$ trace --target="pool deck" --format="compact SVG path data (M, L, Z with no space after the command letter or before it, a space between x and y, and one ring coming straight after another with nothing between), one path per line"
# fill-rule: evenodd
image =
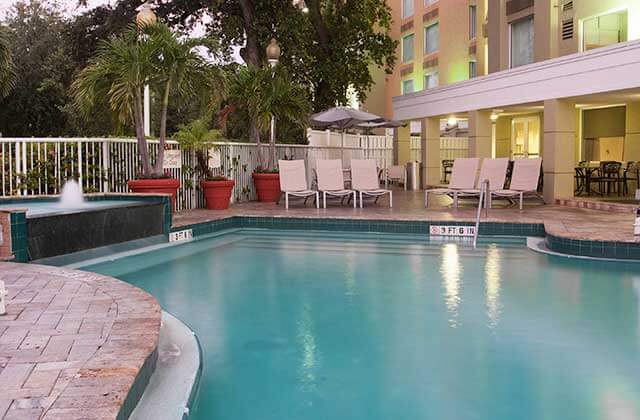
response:
M0 315L0 418L5 420L54 419L113 419L132 410L139 396L141 386L151 373L155 359L160 327L161 312L157 301L149 294L124 282L106 276L90 273L44 266L0 262L0 280L4 281L8 290L6 315Z
M423 191L409 192L399 189L394 190L393 207L389 209L386 198L381 198L377 204L366 202L363 210L334 202L328 204L328 209L316 209L309 201L306 207L299 201L293 201L288 211L282 204L252 202L232 204L230 208L222 211L198 209L179 212L173 216L173 228L236 216L317 218L345 218L363 220L400 220L446 222L475 222L477 201L463 201L458 209L451 207L451 201L447 197L437 196L430 200L430 209L424 209L424 195ZM540 200L530 199L521 212L518 207L506 206L504 202L496 202L485 218L484 213L481 222L523 223L537 223L544 224L546 233L562 238L593 241L607 241L631 243L638 242L633 233L634 214L632 212L633 206L624 207L602 205L600 210L585 208L556 205L543 205Z

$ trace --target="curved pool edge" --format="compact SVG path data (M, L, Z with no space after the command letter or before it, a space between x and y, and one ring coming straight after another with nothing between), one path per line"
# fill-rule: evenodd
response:
M51 339L44 345L23 349L15 342L15 350L6 354L7 362L16 368L22 367L37 376L52 369L57 375L54 384L47 395L48 405L42 408L39 418L76 418L90 410L102 418L126 419L133 410L144 390L156 364L161 312L159 304L153 296L141 289L115 278L94 273L33 264L0 263L0 280L4 280L9 293L7 301L7 314L0 317L3 327L12 328L21 337L28 337L31 331L37 332L46 327ZM24 398L25 392L21 383L0 385L4 397L14 400ZM28 414L19 412L25 404L12 404L6 414L23 419ZM80 406L77 395L82 395Z
M547 238L533 237L526 237L526 246L531 250L538 253L572 259L596 261L611 262L621 262L640 263L640 260L628 258L624 259L616 258L596 257L585 255L579 255L561 252L550 249L547 245Z
M129 418L135 420L153 419L158 420L174 420L187 419L191 409L195 403L203 366L202 351L199 340L191 328L178 318L163 309L162 314L162 324L158 347L158 362L147 386L137 405Z

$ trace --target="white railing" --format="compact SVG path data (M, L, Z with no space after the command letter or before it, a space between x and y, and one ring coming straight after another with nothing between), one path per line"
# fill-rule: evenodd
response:
M140 170L136 139L123 138L0 138L0 196L57 194L66 179L72 177L77 178L82 185L85 192L128 192L127 181L135 177ZM343 149L335 146L276 145L277 159L303 159L307 161L308 179L311 180L316 158L342 158L346 163L352 158L376 159L380 168L392 164L392 144L386 141L368 139L364 136L355 146L351 144ZM232 197L232 201L245 201L255 199L255 193L251 176L258 163L257 146L252 143L221 142L210 144L220 150L220 168L214 169L214 173L234 179L236 183ZM167 170L181 182L177 203L178 210L202 207L204 203L195 171L196 158L194 151L181 151L182 167ZM150 141L150 153L153 159L157 152L157 142ZM167 149L179 149L177 142L168 140ZM263 145L266 154L268 146Z

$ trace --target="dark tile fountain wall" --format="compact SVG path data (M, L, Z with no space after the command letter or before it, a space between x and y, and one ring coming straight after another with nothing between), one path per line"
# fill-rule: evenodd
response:
M29 259L35 260L113 244L165 233L165 204L160 202L150 202L68 214L54 215L26 218Z

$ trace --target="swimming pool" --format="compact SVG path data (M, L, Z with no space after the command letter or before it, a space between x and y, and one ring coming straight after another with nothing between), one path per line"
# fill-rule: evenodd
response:
M197 333L203 348L204 370L197 401L191 412L190 419L436 419L440 420L503 419L640 419L640 272L638 265L569 260L530 252L521 240L483 242L475 252L465 243L430 242L426 236L378 234L259 230L238 230L217 236L89 266L85 269L119 277L154 294L165 309L184 321Z

